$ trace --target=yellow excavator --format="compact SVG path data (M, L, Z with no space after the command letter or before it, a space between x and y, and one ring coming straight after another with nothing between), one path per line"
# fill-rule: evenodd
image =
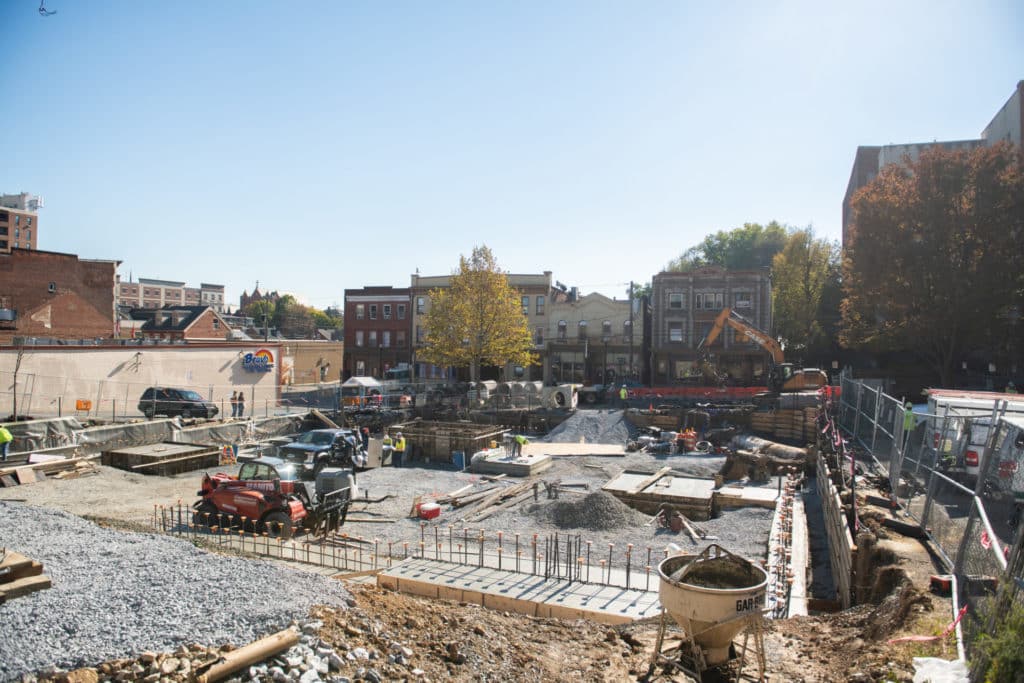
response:
M816 390L828 384L828 377L822 370L809 368L805 369L796 368L790 363L784 362L784 352L778 341L729 308L724 308L716 318L711 329L703 340L697 346L698 352L709 346L719 337L726 325L732 328L763 348L771 355L772 361L768 376L768 387L771 393L786 393Z

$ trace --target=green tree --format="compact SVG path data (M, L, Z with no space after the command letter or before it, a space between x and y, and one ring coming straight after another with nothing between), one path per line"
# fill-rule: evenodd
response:
M801 350L822 346L825 341L826 330L823 321L827 317L823 305L830 282L838 279L839 247L837 243L815 238L813 229L809 227L790 233L782 250L774 256L772 264L772 288L775 331L790 348Z
M681 272L708 265L716 265L731 270L745 270L770 267L775 254L782 250L787 240L787 229L775 220L764 226L756 223L745 223L743 227L727 231L719 231L704 238L702 242L688 249L666 266L667 271Z
M469 258L461 255L458 271L452 275L449 287L430 290L430 307L424 317L425 345L417 356L424 361L442 366L469 367L471 380L478 380L480 366L484 363L501 367L508 363L525 366L536 360L531 352L532 342L527 320L522 313L519 295L510 285L506 274L500 270L492 253L487 246L474 247Z
M951 386L954 363L962 354L985 349L996 327L1005 335L1020 319L1010 313L1021 310L1024 221L1024 178L1021 153L1006 144L965 151L948 151L936 146L922 153L919 160L886 166L872 182L857 192L852 201L852 227L844 261L841 341L848 346L877 350L913 350L926 360L944 386Z
M275 327L274 314L274 305L271 301L261 300L252 302L242 311L242 314L252 318L256 327L266 332L269 327Z

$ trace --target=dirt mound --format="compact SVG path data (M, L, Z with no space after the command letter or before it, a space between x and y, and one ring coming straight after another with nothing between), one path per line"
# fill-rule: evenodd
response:
M649 518L627 506L609 493L596 491L581 498L556 501L542 510L542 514L548 515L559 528L580 528L592 530L600 530L615 529L645 523Z
M550 432L543 440L552 443L585 443L623 445L635 435L635 429L626 419L622 410L580 410L567 420L563 422Z

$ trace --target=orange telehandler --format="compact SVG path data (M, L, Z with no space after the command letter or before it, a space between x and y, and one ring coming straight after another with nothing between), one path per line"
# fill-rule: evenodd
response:
M828 384L828 377L822 370L809 368L804 369L796 368L790 363L784 362L784 352L778 341L729 308L724 308L716 318L711 329L697 347L699 351L711 345L721 333L726 325L732 328L763 348L771 355L772 361L768 376L768 387L770 392L774 394L816 390Z

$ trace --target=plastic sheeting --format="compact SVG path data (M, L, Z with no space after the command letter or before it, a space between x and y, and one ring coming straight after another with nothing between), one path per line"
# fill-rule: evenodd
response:
M9 424L8 428L15 437L12 452L35 452L58 448L78 447L82 454L92 454L113 449L172 441L184 443L225 445L262 440L275 436L295 433L301 429L303 414L223 423L217 422L183 429L179 419L173 418L85 427L74 417L66 417Z
M913 657L913 665L915 670L913 679L914 683L969 683L970 679L967 664L961 659L950 661L928 657Z
M9 423L5 424L14 438L11 448L11 452L26 452L75 445L75 431L83 429L83 425L73 416L57 418Z

